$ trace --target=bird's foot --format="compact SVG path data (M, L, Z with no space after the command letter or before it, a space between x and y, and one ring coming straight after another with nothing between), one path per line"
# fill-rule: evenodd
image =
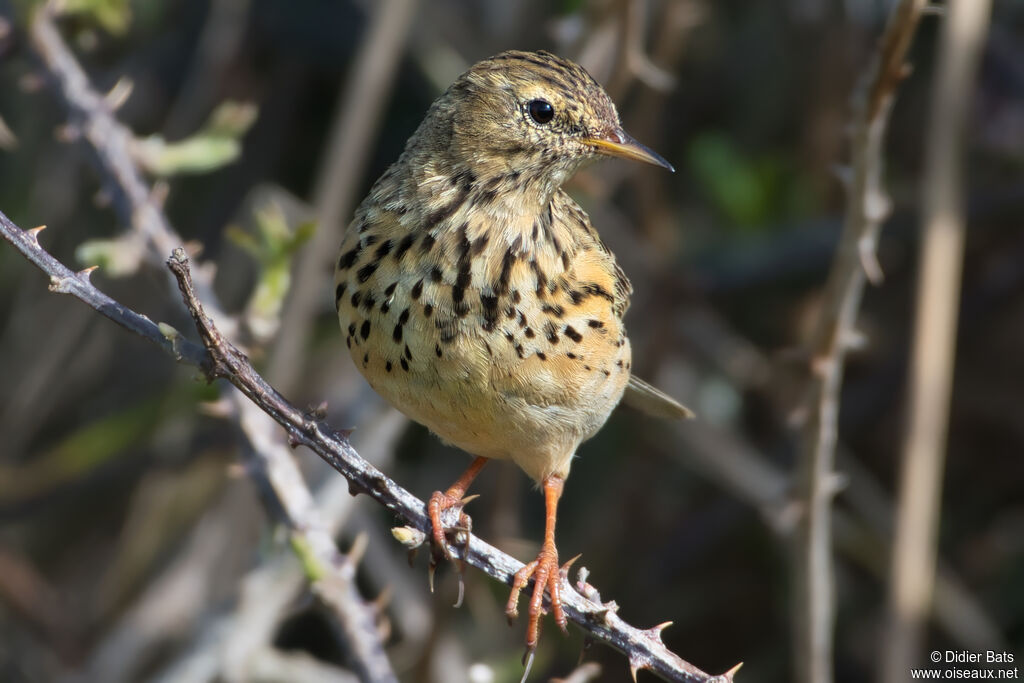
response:
M463 498L454 496L447 493L436 491L431 496L427 505L427 513L432 525L431 536L435 549L441 552L446 559L453 560L453 554L448 545L446 536L450 532L455 532L457 540L462 540L463 556L468 552L469 540L472 527L472 519L462 511L462 507L477 496ZM458 509L458 520L455 526L445 527L441 514L450 509Z
M472 519L462 511L462 507L476 496L461 498L446 492L437 491L432 494L427 505L427 511L431 524L432 553L428 570L430 589L433 593L435 571L441 558L455 562L459 583L458 599L455 604L456 608L461 605L464 593L464 564L462 560L454 556L448 544L446 535L450 532L454 532L456 544L461 541L462 558L468 557L472 526ZM445 527L441 514L450 509L458 510L458 519L455 526Z
M518 617L518 601L521 590L526 587L532 577L534 584L533 590L529 603L526 636L526 651L524 661L531 659L539 638L540 617L545 613L543 606L543 596L546 588L550 596L551 611L556 623L562 631L566 633L566 620L561 601L562 582L567 581L568 569L579 556L574 557L560 567L557 549L553 544L544 543L535 561L526 565L515 574L509 599L505 610L510 622Z

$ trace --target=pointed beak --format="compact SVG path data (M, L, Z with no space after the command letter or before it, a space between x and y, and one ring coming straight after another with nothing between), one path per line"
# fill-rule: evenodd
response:
M671 172L675 171L674 167L660 155L637 141L620 127L593 137L586 138L585 142L593 147L599 152L607 155L620 157L644 162L663 167Z

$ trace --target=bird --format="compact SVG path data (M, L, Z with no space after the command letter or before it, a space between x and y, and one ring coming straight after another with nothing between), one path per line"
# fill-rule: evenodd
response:
M476 457L450 489L433 492L427 504L433 546L452 559L440 513L457 507L461 527L466 490L488 460L511 460L542 488L546 507L544 539L537 557L515 574L506 610L510 621L518 616L519 594L533 581L526 631L526 649L531 658L538 641L545 589L556 625L567 630L560 590L571 562L560 566L555 534L558 502L579 444L596 433L621 401L663 418L686 418L693 414L672 398L632 374L631 346L623 322L633 288L582 208L561 187L582 166L603 157L622 157L674 170L666 160L625 133L613 101L584 67L550 52L504 51L471 66L433 103L400 156L372 186L344 233L334 276L336 310L351 359L372 388L394 407L445 441Z

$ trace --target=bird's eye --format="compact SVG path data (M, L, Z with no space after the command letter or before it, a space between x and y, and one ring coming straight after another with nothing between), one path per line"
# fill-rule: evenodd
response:
M539 124L547 124L554 118L554 107L547 101L540 99L536 99L529 102L527 106L529 114L534 121Z

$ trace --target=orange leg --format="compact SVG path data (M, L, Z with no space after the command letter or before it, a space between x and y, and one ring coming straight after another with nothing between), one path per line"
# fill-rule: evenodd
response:
M564 478L552 474L543 481L546 507L546 518L544 542L536 559L517 572L514 578L511 592L506 609L506 613L510 620L518 617L518 599L520 593L532 577L535 583L529 605L526 638L527 653L530 654L536 647L539 636L539 621L543 611L542 599L546 587L550 595L551 609L556 623L564 632L566 628L566 620L561 603L560 592L561 582L568 570L568 566L572 561L568 562L565 567L559 567L557 550L554 537L557 512L557 504L563 490Z
M447 509L461 506L465 493L472 482L486 463L488 459L481 457L476 457L470 465L453 485L444 493L437 491L432 494L427 505L427 512L432 524L432 537L435 547L442 550L447 559L451 559L452 555L445 541L445 529L441 520L441 513ZM468 529L470 523L467 515L461 512L459 520L459 527Z

